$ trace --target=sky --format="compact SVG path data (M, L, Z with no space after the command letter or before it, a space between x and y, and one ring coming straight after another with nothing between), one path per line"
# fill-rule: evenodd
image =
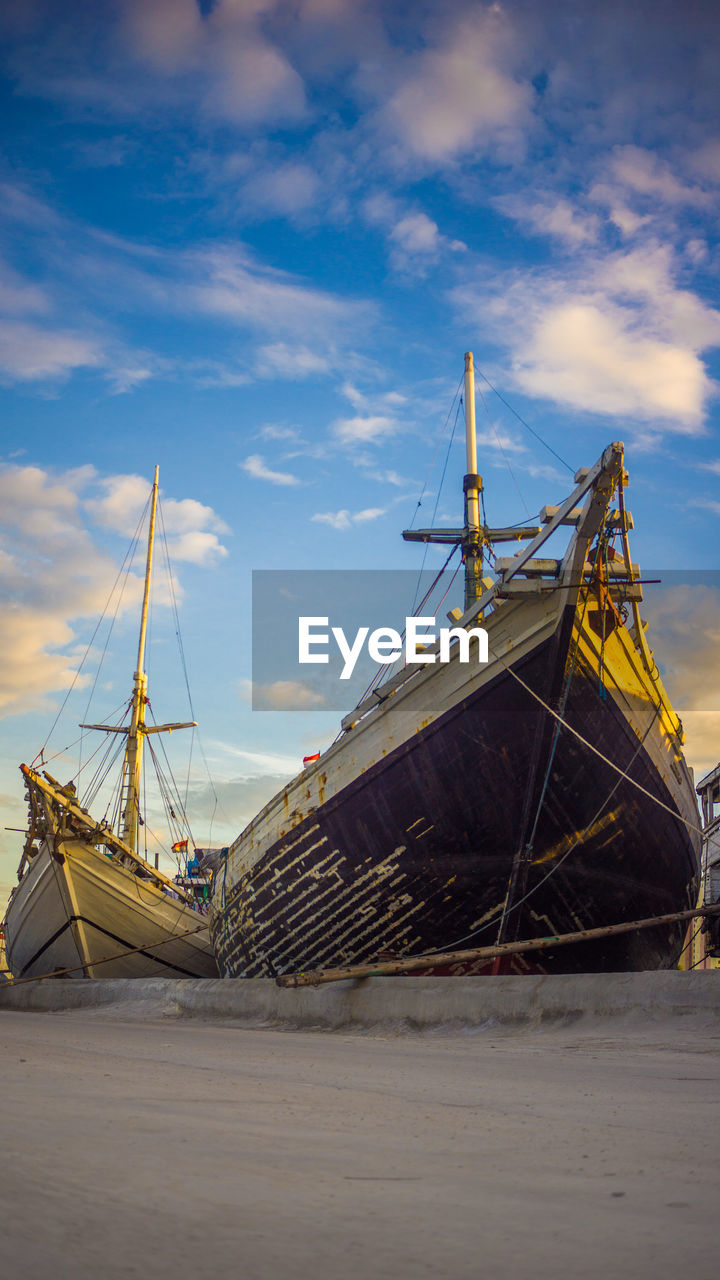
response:
M461 522L462 424L450 442L465 350L476 354L479 453L490 523L514 523L567 496L576 467L593 463L612 439L625 441L635 560L652 569L720 569L719 19L713 2L513 0L501 5L417 0L5 0L0 11L0 591L0 803L4 826L23 827L25 808L18 764L40 750L88 643L91 653L75 688L86 700L102 648L92 635L159 465L163 515L198 738L187 783L198 842L230 840L309 754L336 735L338 711L251 710L251 574L254 569L420 569L423 548L401 542L403 526ZM687 732L687 760L702 774L720 758L720 590L712 575L676 589L653 613L651 639ZM98 687L110 710L131 690L140 564L121 603ZM158 722L187 718L184 670L171 677L174 617L167 588L152 616L161 659L151 695ZM0 830L0 901L13 882L22 836ZM56 744L61 772L71 723Z

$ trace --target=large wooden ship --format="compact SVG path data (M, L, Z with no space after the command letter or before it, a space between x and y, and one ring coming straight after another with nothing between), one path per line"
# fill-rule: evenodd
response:
M138 853L143 745L148 735L187 727L191 724L146 725L147 687L144 657L158 487L157 469L151 497L146 566L137 661L127 725L82 725L126 738L119 795L122 830L117 835L105 820L97 820L79 802L74 781L62 786L48 771L21 765L28 799L28 827L16 885L10 897L4 923L8 965L15 980L67 972L70 977L217 977L202 897L187 883L169 878Z
M490 530L478 518L482 480L477 473L472 356L467 354L465 380L467 463L464 528L409 532L409 539L460 544L465 564L465 607L452 618L456 626L487 629L489 660L483 665L459 661L457 644L449 662L405 667L344 717L340 738L266 805L227 851L211 904L211 930L220 972L230 976L268 976L467 947L566 933L693 908L697 896L700 840L692 779L683 756L683 728L667 697L638 611L643 587L629 551L623 446L613 442L594 466L576 473L574 490L560 505L544 508L535 527ZM516 959L513 969L551 972L649 969L674 966L683 944L683 923L672 923ZM560 558L540 555L550 537L570 535ZM525 543L513 556L494 556L498 543ZM436 956L431 972L480 972L467 965L444 970ZM485 576L484 560L494 558L494 576Z

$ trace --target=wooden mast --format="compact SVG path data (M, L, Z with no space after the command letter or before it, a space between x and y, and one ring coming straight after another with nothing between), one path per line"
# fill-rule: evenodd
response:
M465 565L465 611L472 607L482 593L482 559L484 529L481 529L479 514L479 496L482 490L482 478L477 472L477 453L475 415L475 393L473 355L471 351L465 354L464 386L465 390L466 451L467 471L463 483L465 501L465 524L461 543Z
M147 704L147 676L144 669L147 622L158 494L159 469L156 465L151 498L145 576L136 667L130 708L131 716L129 725L111 726L100 724L81 724L81 728L99 730L109 733L125 734L127 738L123 764L120 795L121 842L132 854L137 854L140 801L140 787L144 739L149 735L197 726L197 721L145 726L145 708ZM155 864L157 869L158 857L156 853Z
M159 469L156 465L152 493L144 587L137 660L131 706L131 720L128 731L123 772L123 784L121 794L125 794L125 805L122 817L122 840L135 852L137 847L140 784L147 695L147 676L144 670L144 661L150 582L152 566L158 487Z

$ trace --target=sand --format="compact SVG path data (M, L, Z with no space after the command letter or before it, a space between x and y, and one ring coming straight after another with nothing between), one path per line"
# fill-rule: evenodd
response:
M709 1279L717 1275L720 1030L716 1019L680 1018L649 1024L607 1020L583 1028L411 1035L291 1032L185 1019L141 1019L117 1009L58 1013L2 1012L3 1273L26 1280L192 1276L267 1280L501 1277L505 1280L610 1276Z

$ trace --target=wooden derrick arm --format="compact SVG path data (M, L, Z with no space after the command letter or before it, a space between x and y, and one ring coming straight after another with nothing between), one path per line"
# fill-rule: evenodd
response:
M132 864L159 888L167 888L188 904L193 905L190 896L169 878L150 864L113 833L111 829L95 822L89 813L78 804L77 800L50 775L41 776L23 763L21 769L30 795L34 788L44 799L46 803L50 802L71 830L64 832L64 839L80 838L94 844L102 844ZM37 807L37 798L30 801Z

